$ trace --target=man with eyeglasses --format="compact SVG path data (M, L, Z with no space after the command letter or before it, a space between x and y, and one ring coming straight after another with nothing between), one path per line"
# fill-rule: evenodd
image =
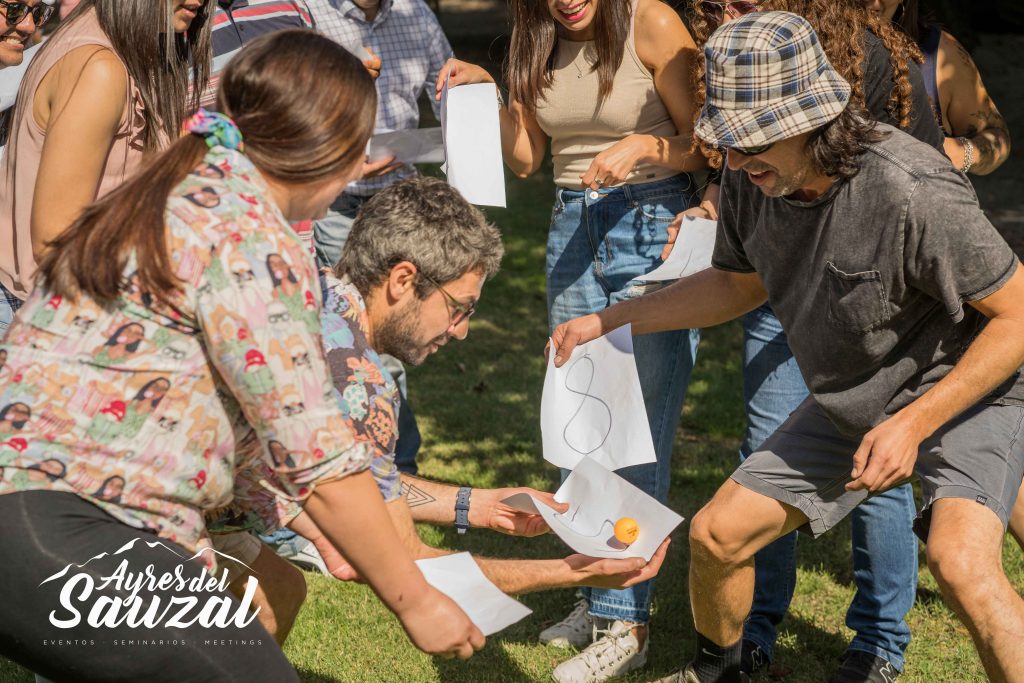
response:
M810 25L796 14L757 11L722 26L706 42L706 101L694 132L707 143L728 149L712 268L648 295L569 322L555 330L556 366L578 345L629 322L635 334L720 324L770 301L782 324L811 395L732 475L690 523L690 595L698 641L694 661L665 681L704 683L740 682L741 635L754 595L754 553L794 529L817 536L831 529L865 499L917 476L924 502L913 528L926 543L928 563L946 601L969 630L991 680L1021 680L1020 634L1024 632L1024 602L1007 580L1001 565L1002 541L1024 472L1024 275L1013 252L983 215L969 182L939 151L890 126L871 122L850 95L850 85L831 67ZM897 671L877 671L859 680L892 681Z
M362 207L335 271L323 276L324 302L321 318L326 356L344 412L358 438L370 441L376 452L370 467L393 521L415 560L449 554L421 542L413 522L454 525L461 534L475 526L520 536L535 536L548 530L541 516L518 511L500 502L511 494L525 491L563 510L550 494L524 488L474 489L438 483L398 472L395 462L397 391L378 354L387 353L416 366L451 340L464 340L486 279L497 272L503 252L500 233L451 186L435 178L421 177L399 182L379 192ZM256 600L262 624L282 643L296 616L304 597L303 577L244 529L260 531L286 524L313 545L300 554L289 548L286 557L304 556L308 564L345 581L359 577L293 501L273 496L273 474L245 464L261 457L259 443L249 443L237 466L253 480L239 481L232 509L212 527L216 548L246 563L258 577L261 591ZM549 560L476 559L483 572L504 592L518 593L551 588L588 585L617 588L641 582L655 575L665 554L663 547L649 564L633 560L599 560L579 555ZM248 573L246 569L229 562L232 586L242 592Z

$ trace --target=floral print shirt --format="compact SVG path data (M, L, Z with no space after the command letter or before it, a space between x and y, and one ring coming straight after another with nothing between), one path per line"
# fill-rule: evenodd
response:
M128 525L151 530L194 551L209 547L204 513L227 506L233 498L240 452L255 453L251 464L273 479L276 492L294 502L304 500L317 484L368 468L373 450L351 427L351 406L342 407L330 382L320 333L321 290L312 256L268 196L267 186L251 162L239 153L216 146L170 196L165 214L171 261L183 286L171 305L162 303L138 288L133 257L126 267L127 290L107 310L85 297L74 303L38 286L18 314L0 350L0 493L42 489L74 492Z
M348 427L361 440L373 446L370 470L386 503L401 498L401 479L395 460L399 395L396 384L377 353L368 342L368 315L364 300L353 284L323 273L320 280L323 296L322 323L324 347L335 392ZM266 533L287 524L301 511L301 507L279 490L283 487L275 483L275 474L260 458L259 443L254 439L249 439L239 458L234 500L228 509L221 512L210 526L215 533L227 533L242 530Z

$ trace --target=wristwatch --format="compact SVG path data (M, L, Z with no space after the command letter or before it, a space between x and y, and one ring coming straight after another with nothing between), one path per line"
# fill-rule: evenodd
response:
M470 499L473 488L467 487L460 487L456 496L455 509L455 526L459 534L464 534L470 528L468 515L470 507Z

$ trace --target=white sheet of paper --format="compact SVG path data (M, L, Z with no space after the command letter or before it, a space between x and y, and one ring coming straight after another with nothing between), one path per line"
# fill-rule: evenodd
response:
M710 268L715 241L717 224L715 221L687 216L683 221L674 247L666 261L651 272L636 278L643 281L661 281L678 279Z
M409 163L439 163L444 161L443 140L440 127L392 131L375 134L370 138L367 154L371 162L394 156L398 161Z
M503 593L487 579L469 553L465 552L446 556L416 561L427 582L459 605L476 626L487 636L502 630L533 612L526 606Z
M556 493L555 500L570 504L570 509L564 513L559 513L544 503L524 493L516 494L507 498L503 502L521 510L539 513L556 535L577 552L594 557L609 558L641 557L649 561L661 543L683 520L681 516L660 503L654 498L588 457L582 459ZM614 523L623 516L635 519L640 529L638 538L627 547L614 538Z
M467 201L473 204L506 207L506 202L500 128L499 124L496 86L492 82L463 85L448 89L447 77L442 91L441 122L444 138L445 164L442 168L450 184L461 192Z
M554 353L550 354L542 395L541 420L544 459L559 467L573 469L584 456L589 456L612 471L633 465L655 462L656 456L633 353L631 326L625 325L600 338L576 347L568 361L559 368L554 366Z

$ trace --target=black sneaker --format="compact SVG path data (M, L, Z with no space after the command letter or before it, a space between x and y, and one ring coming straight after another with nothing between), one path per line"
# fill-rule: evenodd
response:
M852 650L846 652L841 659L841 665L829 680L829 683L894 683L901 673L891 663L884 659L866 652L858 650Z
M767 669L771 663L771 659L768 655L760 646L749 640L743 640L741 653L740 672L750 677Z

